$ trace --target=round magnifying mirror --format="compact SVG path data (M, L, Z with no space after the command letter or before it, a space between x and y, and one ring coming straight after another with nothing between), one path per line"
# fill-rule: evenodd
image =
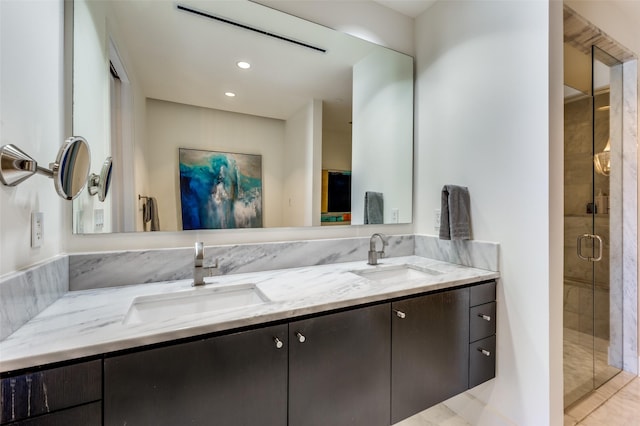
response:
M93 196L97 194L99 201L104 202L107 196L110 185L113 164L112 163L112 157L107 157L104 163L103 163L100 175L94 174L92 173L89 178L88 188L89 194Z
M87 182L90 168L90 150L87 142L83 137L75 136L67 139L61 148L56 159L56 162L50 165L53 173L54 184L57 192L60 196L67 200L72 200L78 196Z

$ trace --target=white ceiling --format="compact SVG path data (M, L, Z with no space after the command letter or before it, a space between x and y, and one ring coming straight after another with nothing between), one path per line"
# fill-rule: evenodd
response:
M394 10L412 18L415 18L421 14L430 6L438 0L372 0L384 6Z
M135 70L146 97L273 118L286 119L311 99L324 100L326 117L337 125L348 126L351 119L351 75L353 65L379 46L316 24L310 23L251 2L216 2L192 0L181 0L181 3L261 29L327 49L327 53L320 53L198 16L177 10L175 3L168 1L109 1L117 21L118 42L126 44L129 66ZM252 63L252 69L244 72L235 67L238 60L246 60ZM237 96L231 100L222 94L227 91L237 92Z
M640 0L623 0L621 1L616 1L615 4L628 16L633 20L640 24Z
M424 12L428 8L438 0L372 0L378 3L403 14L410 17L415 18ZM640 0L614 0L609 2L620 8L624 14L640 24ZM593 1L591 0L583 0L586 1Z

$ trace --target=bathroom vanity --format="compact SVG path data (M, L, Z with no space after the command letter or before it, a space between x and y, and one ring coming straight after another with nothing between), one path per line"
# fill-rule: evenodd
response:
M221 277L207 287L252 282L270 301L247 307L150 322L126 322L131 305L162 287L165 295L191 291L189 282L158 283L78 292L65 296L0 344L2 375L2 424L33 418L38 424L143 424L386 425L392 424L488 380L495 376L495 305L497 273L413 256L388 259L376 267L354 262ZM40 340L35 334L39 322L53 328L69 326ZM95 307L98 299L112 307L110 313ZM74 312L72 306L88 308Z

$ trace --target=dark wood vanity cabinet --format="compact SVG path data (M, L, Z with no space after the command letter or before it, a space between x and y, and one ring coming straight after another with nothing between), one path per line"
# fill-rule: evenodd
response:
M395 423L464 391L468 389L469 365L469 287L420 296L392 303L391 403L391 424Z
M482 383L495 377L496 349L496 282L490 282L474 286L470 288L470 312L469 319L470 323L469 370L469 389Z
M189 424L196 425L287 425L287 325L277 325L180 344L105 358L104 363L104 425L173 425Z
M84 425L89 426L102 424L102 360L94 360L69 365L35 371L24 374L2 378L0 382L0 424L33 426L38 425L46 426L51 425Z
M1 378L0 418L2 425L83 425L242 425L308 426L319 425L386 425L393 424L494 377L496 338L496 284L492 281L462 288L434 292L371 305L313 316L238 332L107 355L100 359Z
M182 424L259 425L389 425L390 338L389 303L370 307L329 314L280 325L105 358L104 363L104 425L171 425Z
M389 426L390 412L390 304L378 305L325 315L289 323L289 426L331 425L335 426L348 425Z

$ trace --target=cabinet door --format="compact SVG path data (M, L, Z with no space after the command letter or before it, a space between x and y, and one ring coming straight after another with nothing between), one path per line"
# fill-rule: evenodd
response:
M105 425L179 425L183 424L204 425L286 425L287 405L287 325L281 325L123 355L105 359L104 374L104 409ZM275 338L284 344L278 349Z
M42 370L0 380L0 423L3 424L57 411L89 402L99 401L102 397L102 360L95 360L55 368Z
M469 288L436 293L392 303L392 402L391 406L392 424L399 421L466 390L468 385L469 364Z
M390 425L390 304L383 304L289 323L289 422L289 426L312 425L330 426L353 425Z

